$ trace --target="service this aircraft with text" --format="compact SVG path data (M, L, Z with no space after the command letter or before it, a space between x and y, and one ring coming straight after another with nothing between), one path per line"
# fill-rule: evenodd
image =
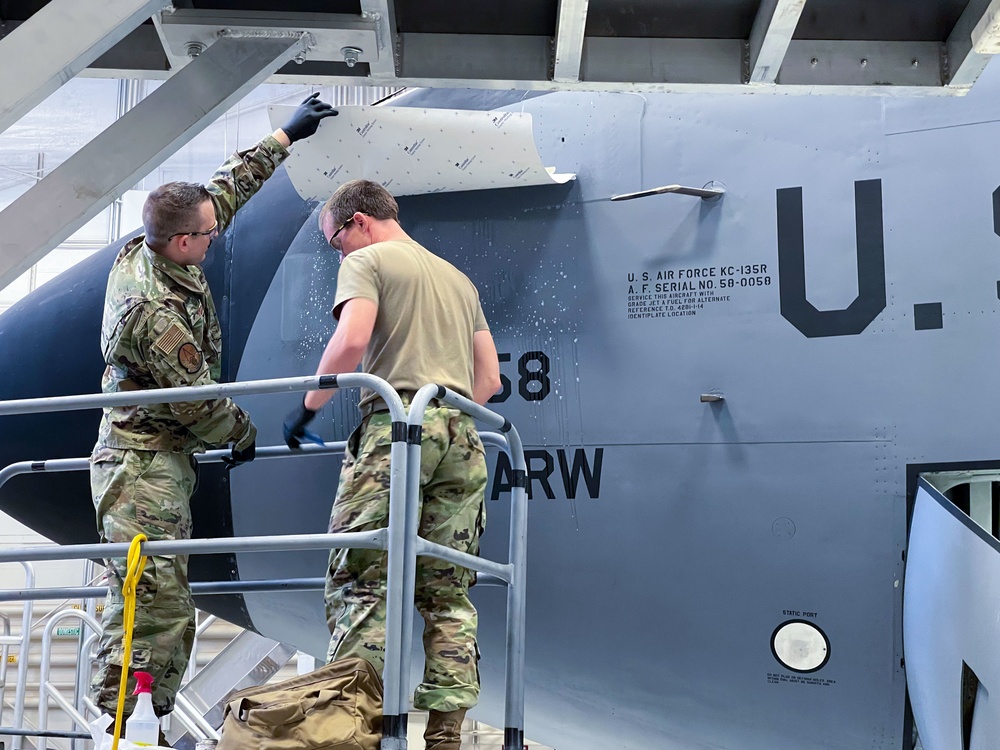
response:
M477 285L501 355L504 388L491 405L517 425L528 449L530 493L526 735L561 750L646 748L843 749L910 748L912 737L902 636L909 466L1000 461L993 416L1000 411L1000 392L989 379L1000 367L996 338L1000 268L1000 103L995 69L963 100L879 98L484 92L413 91L389 103L411 109L416 123L428 107L529 113L541 161L577 177L563 184L400 197L402 224L412 236L467 271ZM245 380L311 374L333 325L329 312L339 264L316 228L317 202L302 199L288 176L279 173L237 217L206 263L226 334L226 379ZM4 399L97 391L102 370L97 332L112 246L39 290L0 317ZM330 457L253 463L230 473L205 465L194 504L197 536L309 533L325 529L340 462ZM2 508L60 543L93 542L96 532L85 475L55 474L14 479L0 493ZM327 639L319 592L215 596L200 606L318 655ZM80 412L2 419L0 462L88 455L99 414ZM476 716L502 726L504 597L498 588L474 590L481 617L483 700ZM193 579L319 576L326 566L323 552L195 558ZM511 473L509 462L492 451L484 555L504 558ZM281 443L281 419L297 397L246 397L264 445ZM317 424L326 440L345 439L356 423L356 394L342 391ZM672 184L725 190L715 199L667 193L612 202L612 197Z

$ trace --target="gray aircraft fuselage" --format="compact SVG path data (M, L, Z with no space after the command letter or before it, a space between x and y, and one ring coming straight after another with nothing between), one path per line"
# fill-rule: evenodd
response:
M864 749L909 747L902 619L908 465L996 459L988 416L1000 407L988 378L1000 365L994 340L1000 290L1000 168L992 157L1000 132L990 75L962 100L555 93L526 99L499 93L485 105L532 113L542 161L579 176L569 185L400 198L402 225L414 238L467 272L476 283L501 356L504 387L492 406L517 425L528 449L530 492L526 736L562 750L614 750L630 748ZM226 333L226 378L243 380L312 374L333 327L331 308L339 265L316 226L315 212L280 173L240 212L206 266ZM6 399L99 391L98 329L111 248L32 294L0 318ZM325 529L339 469L338 457L252 463L229 474L206 466L194 504L197 536L308 533ZM0 492L2 508L60 542L93 541L96 532L85 476L18 477ZM317 655L324 654L327 635L318 592L212 597L200 605ZM96 412L3 419L0 462L89 454L96 432ZM480 612L483 700L476 716L502 726L504 593L488 588L473 591ZM193 578L321 576L324 553L257 554L194 561ZM491 451L484 555L504 559L511 471L507 460ZM771 638L794 620L824 634L828 646L822 666L796 671L778 659ZM281 420L298 396L244 398L260 429L259 445L281 444ZM726 196L715 203L671 194L611 203L613 195L675 183L698 187L713 180L725 184ZM340 393L318 421L326 439L344 439L357 423L356 394ZM410 103L462 108L464 92L431 92Z

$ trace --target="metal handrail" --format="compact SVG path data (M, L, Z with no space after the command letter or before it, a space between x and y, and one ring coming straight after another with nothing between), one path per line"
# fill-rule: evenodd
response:
M28 601L22 609L22 622L19 642L13 643L13 639L4 637L3 653L5 670L10 645L16 645L18 649L17 660L18 658L17 681L15 685L13 723L16 728L23 725L26 695L26 688L31 636L31 624L33 617L33 601ZM28 590L35 588L35 575L34 568L29 561L14 560L24 567L25 577L25 586ZM14 736L12 743L12 750L20 750L23 739L19 736ZM9 636L9 625L5 634Z
M394 422L402 423L405 413L400 396L385 380L362 372L339 375L327 375L109 393L0 401L0 416L154 404L199 401L227 397L365 386L382 397ZM221 540L177 540L142 543L140 552L145 556L235 551L286 551L292 549L329 549L333 547L353 547L386 550L390 559L402 553L385 549L393 528L375 531L343 534L291 535L279 538L261 537ZM30 571L29 561L123 557L127 554L129 544L98 544L14 549L0 552L0 562L20 562ZM14 463L0 471L0 486L14 476L24 473L70 471L84 469L86 458ZM389 495L390 509L405 493L405 441L392 446ZM29 640L22 650L15 699L14 726L22 726L26 689ZM398 685L400 655L387 652L383 684ZM293 454L287 447L277 446L258 450L258 458L270 458ZM26 599L24 631L30 640L30 624L33 598ZM323 447L304 446L295 455L331 452ZM20 750L22 740L20 735L13 738L13 750ZM230 452L219 451L210 458L219 460ZM33 571L25 588L34 588Z
M38 413L183 402L191 402L250 395L297 392L350 387L369 387L384 398L391 412L402 413L402 404L397 393L381 378L360 373L345 374L287 378L129 391L118 393L86 394L0 401L0 416L31 413Z
M56 473L88 470L90 458L53 459L37 461L21 461L9 465L0 470L0 487L15 476L24 474L47 473ZM347 441L328 442L323 445L305 444L294 451L286 446L265 446L257 449L255 460L264 460L294 456L324 454L342 452ZM227 449L217 449L194 455L195 459L198 463L219 463L225 458L231 458L231 451Z
M175 697L175 714L180 707L180 715L183 722L191 733L200 733L204 739L209 739L218 740L220 736L220 732L209 724L192 703L179 691Z
M9 652L10 645L3 640L10 635L10 617L5 613L0 612L0 621L3 627L0 633L0 666L0 727L4 721L2 721L4 706L4 700Z
M84 624L81 628L77 641L77 658L74 684L73 705L83 713L84 705L83 699L89 686L90 678L90 669L80 669L80 665L91 665L94 660L91 651L100 634ZM84 561L83 585L91 585L95 578L95 564L93 560ZM84 602L83 609L86 613L96 620L97 616L95 601L90 599ZM71 750L79 750L82 746L79 740L74 738L71 742Z
M199 610L196 613L196 628L192 643L191 655L186 670L185 680L189 681L194 678L197 671L197 655L201 636L205 633L210 626L216 622L218 618L215 615L209 614L200 621L202 622L197 622Z
M77 681L74 687L74 706L79 710L90 711L95 719L100 716L100 711L95 710L91 711L89 702L86 695L86 688L89 684L89 666L93 663L96 653L92 654L92 650L99 640L102 630L95 630L91 627L88 633L86 627L81 627L81 652L86 656L77 664ZM73 739L71 745L74 750L80 745L78 739ZM85 611L88 615L96 621L96 613ZM87 669L79 669L80 665L85 665Z
M48 699L51 698L72 720L75 724L86 730L89 722L64 695L50 682L52 640L56 624L65 619L73 618L81 620L81 627L85 624L96 632L100 632L100 626L95 619L85 612L78 610L67 609L53 615L44 628L42 640L42 651L39 677L40 689L38 715L39 728L47 729L48 707ZM47 741L45 737L39 737L37 746L38 750L47 750Z
M442 386L430 384L417 391L410 404L407 421L407 487L403 546L404 554L400 596L387 595L387 631L394 615L401 620L402 656L399 704L405 705L408 698L409 673L413 618L389 608L393 602L413 604L415 595L416 556L421 555L436 557L479 572L489 573L508 585L504 750L522 750L524 734L524 691L523 687L526 583L526 547L527 525L526 464L519 434L506 418ZM514 479L513 483L508 563L503 564L483 559L419 538L420 500L421 432L426 410L433 399L459 409L486 425L503 433L482 433L481 439L505 450L511 458ZM389 719L389 731L396 734L387 744L383 737L382 750L406 748L405 727ZM384 715L383 732L387 729Z
M187 555L226 552L274 551L305 550L356 547L366 549L384 549L385 528L374 531L364 532L261 536L251 537L148 541L140 544L140 553L145 556ZM85 544L0 550L0 562L42 561L67 560L95 557L126 557L130 546L127 542L108 544ZM44 588L37 591L45 592Z
M322 579L288 579L269 581L220 582L213 584L194 583L191 590L195 594L212 594L257 591L291 591L323 589ZM38 589L32 586L19 590L0 590L0 601L27 601L52 600L69 598L90 599L105 597L109 587L88 586ZM24 461L9 465L0 471L0 487L15 476L24 474L55 473L88 470L89 458L74 458L39 461ZM307 444L294 454L287 446L275 446L263 447L257 450L256 460L265 460L296 455L318 455L342 452L346 441L328 442L322 446ZM0 665L0 715L2 715L4 690L6 684L7 658L11 644L4 641L0 653L3 661ZM194 456L198 463L217 463L231 456L230 450L213 450ZM21 694L23 704L26 679L19 679L16 686L15 703ZM9 636L9 618L0 614L7 623L5 636ZM107 553L107 545L102 545L101 553ZM33 614L28 611L29 627ZM15 747L22 741L17 738ZM15 719L15 724L19 724L20 720Z
M321 577L309 577L305 578L241 580L217 582L194 582L189 585L194 596L205 596L223 594L244 593L322 591L325 587L325 579ZM43 589L0 590L0 602L15 601L33 601L75 599L93 600L105 597L109 587L92 585L75 587L47 587ZM509 576L500 577L489 573L481 573L477 578L476 586L509 586ZM480 565L491 564L478 558L473 558ZM425 554L422 550L419 554Z
M406 422L401 398L384 380L363 373L292 378L106 394L0 401L0 415L194 401L231 396L362 386L377 392L388 406L393 428L390 455L389 516L387 528L366 532L143 542L139 551L146 556L180 554L344 548L382 549L387 553L387 597L382 750L406 749L402 707L408 704L406 692L413 618L403 618L404 601L413 604L416 554L443 558L508 584L505 750L519 750L523 745L523 702L525 574L526 552L526 465L519 435L507 419L441 386L427 385L416 394ZM508 564L496 563L421 540L415 533L419 522L419 428L430 399L436 398L507 434L506 438L490 434L490 441L510 453L514 475ZM129 543L0 550L0 562L123 557L128 553ZM0 486L17 474L81 470L87 466L87 458L14 463L0 471ZM283 445L258 449L257 459L336 452L329 446L304 446L294 453ZM205 461L220 461L230 451L211 451L200 458ZM46 589L37 589L29 601L48 595ZM416 481L407 482L408 471L416 474ZM15 715L16 726L24 717ZM17 737L13 749L21 747ZM404 494L403 504L395 499Z
M239 593L282 592L324 590L324 578L310 578L243 580L220 582L195 582L190 584L192 594L196 596ZM74 599L99 599L107 595L108 586L80 586L78 587L47 587L42 589L24 590L0 590L0 601L26 601Z

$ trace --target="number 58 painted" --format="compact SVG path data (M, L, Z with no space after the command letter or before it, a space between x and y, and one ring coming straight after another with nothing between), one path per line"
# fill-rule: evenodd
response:
M541 401L551 392L551 382L549 377L550 367L549 357L543 351L530 351L524 353L519 359L517 364L518 372L518 392L525 401ZM488 403L503 403L509 398L512 392L512 384L510 379L501 371L501 380L502 386L499 392L490 399ZM511 353L498 353L500 363L511 362Z

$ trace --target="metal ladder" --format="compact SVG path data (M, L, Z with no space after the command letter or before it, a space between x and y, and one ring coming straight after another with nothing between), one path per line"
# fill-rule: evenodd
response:
M407 415L400 397L382 378L354 373L139 391L122 394L101 394L0 401L0 416L96 408L205 400L224 397L365 386L377 392L388 406L392 422L392 432L388 528L368 532L158 541L142 544L142 555L158 555L343 548L381 549L387 552L387 608L382 750L407 750L405 708L408 704L409 656L412 640L412 617L402 615L413 608L416 555L437 557L481 573L483 583L501 583L508 586L504 750L523 749L527 499L526 492L526 465L519 435L507 419L443 387L432 384L419 389ZM428 542L418 537L420 438L424 411L433 398L470 414L498 433L482 433L483 442L503 448L510 456L514 474L508 563L497 563ZM129 544L89 544L6 550L0 552L0 562L22 562L126 556ZM79 470L88 459L61 459L52 461L15 463L0 471L0 484L18 473ZM297 582L267 580L254 582L220 582L192 586L193 593L286 590ZM257 460L340 450L344 443L303 447L293 454L285 445L258 449ZM58 588L19 592L0 592L0 599L31 601L35 599L85 595L78 589ZM228 450L206 453L201 460L221 460ZM77 713L73 718L86 729L86 719ZM21 737L14 738L14 750L19 750Z
M293 647L245 629L177 692L174 714L180 712L181 726L172 725L163 731L172 747L184 740L191 745L201 738L218 739L218 729L222 724L227 696L235 691L265 683L296 655L297 650Z

